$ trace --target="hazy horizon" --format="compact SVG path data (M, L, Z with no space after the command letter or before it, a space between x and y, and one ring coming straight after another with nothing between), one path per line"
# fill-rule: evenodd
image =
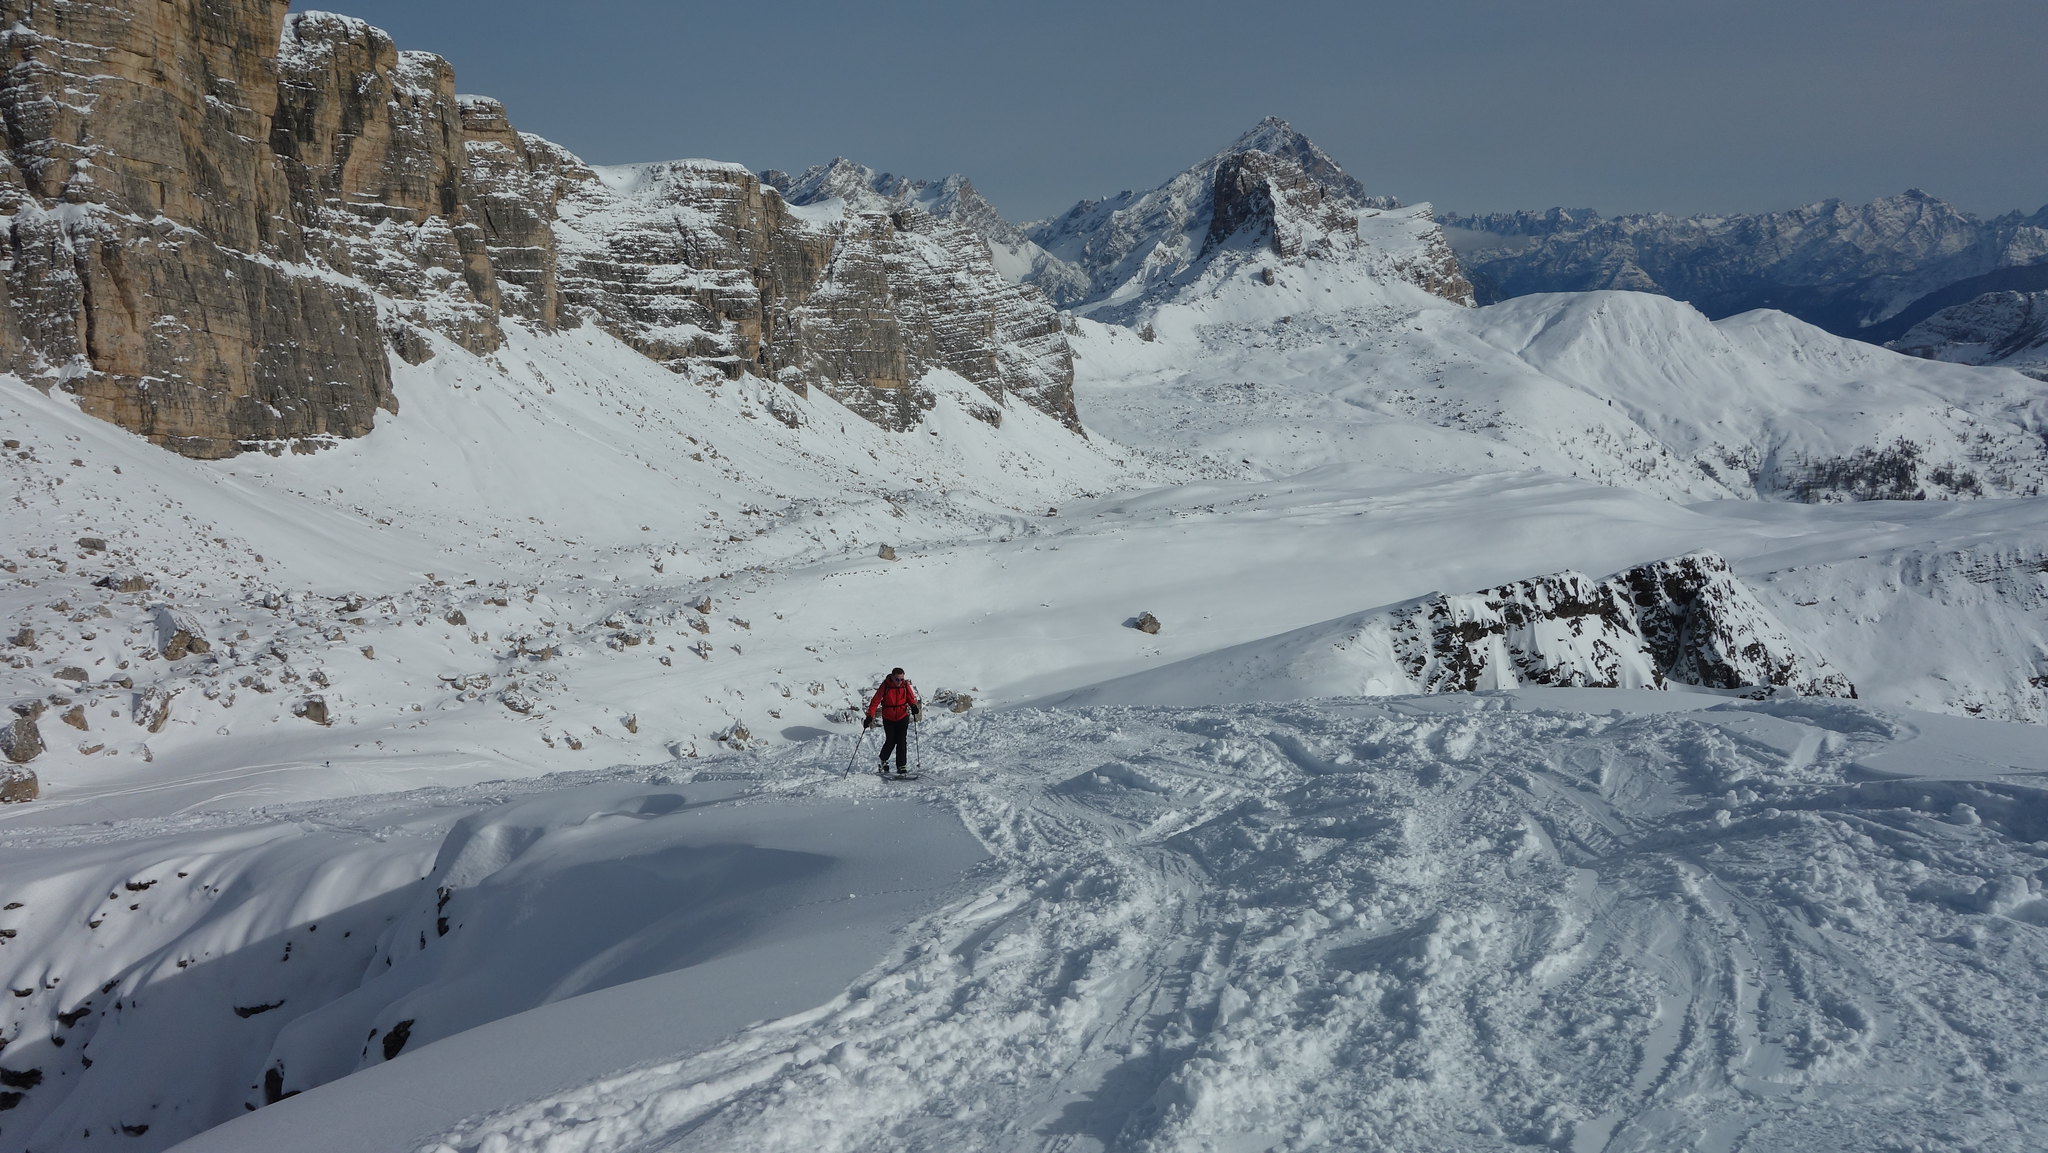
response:
M1289 120L1374 191L1463 213L1588 206L1602 212L1736 213L1786 209L1834 197L1857 204L1917 187L1982 217L2048 205L2048 156L2032 146L2048 80L2033 58L2048 39L2048 6L2033 0L1970 0L1943 8L1880 0L1854 12L1820 0L1729 0L1708 9L1645 9L1611 0L1564 0L1538 8L1455 0L1430 8L1309 0L1274 6L1251 21L1240 7L1211 0L1090 6L1068 0L981 9L917 2L865 7L788 3L768 22L754 10L686 10L654 0L591 0L570 14L537 0L337 0L322 5L386 28L401 49L434 52L452 61L460 90L504 100L513 122L599 164L703 157L795 172L838 156L900 175L933 179L962 172L1012 221L1049 218L1080 200L1154 187L1270 115Z

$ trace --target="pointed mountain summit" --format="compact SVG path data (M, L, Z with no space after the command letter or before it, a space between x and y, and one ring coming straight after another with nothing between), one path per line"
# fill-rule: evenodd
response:
M1216 260L1282 262L1341 260L1367 253L1377 270L1452 300L1470 302L1470 290L1426 207L1404 210L1395 198L1373 196L1324 151L1282 119L1268 117L1220 151L1152 190L1081 202L1057 219L1028 228L1028 236L1045 255L1032 278L1057 304L1107 320L1123 320L1205 275ZM1360 229L1361 219L1397 215L1400 221L1377 221L1369 239Z
M1374 207L1388 209L1401 207L1394 197L1370 197L1363 184L1344 170L1333 158L1284 120L1269 116L1241 136L1218 156L1228 157L1254 151L1293 161L1310 177L1336 191Z

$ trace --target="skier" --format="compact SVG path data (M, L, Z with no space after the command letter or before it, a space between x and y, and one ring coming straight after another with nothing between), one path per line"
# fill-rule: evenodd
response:
M885 739L879 754L877 772L886 775L891 751L895 754L897 775L907 775L907 737L911 719L922 719L922 703L913 685L908 681L902 667L893 668L875 692L867 709L863 728L872 728L876 723L878 711L884 728Z

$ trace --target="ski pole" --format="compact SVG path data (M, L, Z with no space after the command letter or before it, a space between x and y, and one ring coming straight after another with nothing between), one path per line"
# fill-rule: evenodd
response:
M855 763L865 736L866 729L864 728L856 732L856 738L842 775L850 775L854 770Z

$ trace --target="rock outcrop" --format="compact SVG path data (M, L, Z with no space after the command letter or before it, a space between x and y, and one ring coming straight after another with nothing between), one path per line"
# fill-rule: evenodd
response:
M1716 555L1699 553L1639 566L1598 582L1573 571L1527 579L1474 594L1440 594L1384 611L1397 662L1421 692L1464 691L1529 684L1576 687L1661 688L1672 682L1709 688L1784 687L1805 695L1855 697L1854 687L1815 652L1794 639Z
M10 714L0 714L0 759L11 765L25 765L40 756L46 748L38 721L43 711L43 703L39 700L24 705L16 705Z
M692 162L599 172L541 138L515 132L497 101L455 95L453 69L437 55L399 51L385 33L347 16L287 12L288 0L0 0L0 45L12 65L0 80L0 212L13 255L0 305L0 369L74 393L85 410L186 455L209 458L367 434L379 409L396 410L387 351L419 364L442 339L481 354L499 347L507 321L545 330L594 321L671 369L756 374L800 392L814 385L887 427L909 427L934 400L918 383L932 371L951 371L981 391L994 418L1015 398L1079 427L1073 411L1071 358L1054 312L1034 291L1004 282L970 232L919 212L798 213L744 168Z
M31 770L15 765L0 765L0 804L25 803L37 799L40 794L40 783L36 774Z

